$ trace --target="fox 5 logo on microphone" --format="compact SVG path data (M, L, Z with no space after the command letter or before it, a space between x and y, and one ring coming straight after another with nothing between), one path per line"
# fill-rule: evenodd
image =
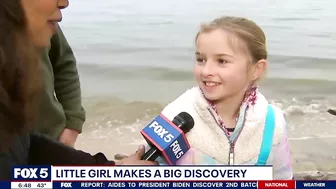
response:
M47 181L51 181L51 166L13 166L12 171L12 180L25 181L42 181L40 180Z
M175 165L178 160L190 149L190 146L184 135L183 131L176 126L163 115L162 114L158 116L144 128L141 132L147 142L151 147L155 146L162 154L167 163L171 165Z

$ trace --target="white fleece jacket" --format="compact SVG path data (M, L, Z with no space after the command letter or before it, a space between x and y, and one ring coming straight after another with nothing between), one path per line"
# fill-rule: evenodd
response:
M211 108L197 86L188 90L183 94L164 108L162 114L171 120L181 112L185 111L193 117L195 124L193 129L186 135L191 147L191 148L178 162L178 164L227 164L230 146L227 138L221 129L217 120L219 120L214 118L215 114L211 112ZM253 165L257 162L260 150L267 111L268 102L264 96L258 92L257 97L257 101L255 105L250 107L246 115L245 125L235 145L235 165ZM273 165L273 179L292 179L293 175L291 163L290 151L287 133L287 125L282 112L280 109L272 105L274 109L275 119L275 126L272 149L268 158L267 165Z

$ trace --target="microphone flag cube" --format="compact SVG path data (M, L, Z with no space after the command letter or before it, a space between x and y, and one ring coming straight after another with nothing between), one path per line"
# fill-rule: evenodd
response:
M163 157L169 165L176 165L176 163L190 148L189 142L187 140L185 135L182 130L164 116L164 115L160 114L145 127L141 132L141 133L151 148L155 147L161 152Z

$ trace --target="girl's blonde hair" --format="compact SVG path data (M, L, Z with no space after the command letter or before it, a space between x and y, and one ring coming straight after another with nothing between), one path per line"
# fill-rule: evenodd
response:
M265 34L261 28L254 22L245 18L239 17L235 17L226 16L215 19L211 23L202 25L200 30L196 36L196 40L198 39L199 35L203 33L208 32L215 30L220 29L233 35L234 36L230 36L230 41L231 39L232 45L235 41L235 37L236 37L246 44L245 48L250 56L252 63L255 63L262 59L267 59L266 40Z

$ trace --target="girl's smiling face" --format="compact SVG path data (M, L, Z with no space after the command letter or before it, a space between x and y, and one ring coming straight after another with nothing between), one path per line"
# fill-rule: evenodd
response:
M251 84L253 80L253 76L250 73L251 65L249 55L240 47L245 44L237 38L236 44L232 44L233 34L224 31L220 29L216 29L211 31L200 33L196 41L196 63L194 69L194 74L199 86L203 91L206 98L210 100L219 100L230 97L237 94L244 93Z

